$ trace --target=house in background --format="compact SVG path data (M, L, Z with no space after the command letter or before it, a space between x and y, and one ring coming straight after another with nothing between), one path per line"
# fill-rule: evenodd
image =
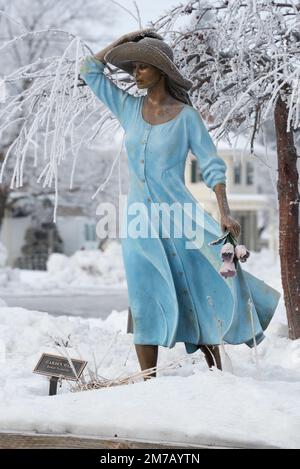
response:
M242 150L236 147L233 149L226 143L221 141L218 145L218 154L225 162L227 166L227 170L226 174L227 180L226 189L228 202L232 217L241 223L241 233L238 241L252 251L260 251L261 247L266 247L272 250L274 254L278 253L278 243L277 234L278 232L276 211L273 198L270 194L261 193L261 188L258 183L257 172L260 170L257 164L255 156L251 156ZM194 197L213 218L220 222L220 214L217 199L215 193L205 185L201 173L197 159L192 154L187 160L185 171L185 184ZM266 220L268 225L268 239L260 238L260 233L266 226Z
M96 234L96 220L85 215L81 207L73 206L59 206L57 213L57 227L64 244L64 248L63 253L69 256L80 250L85 250L96 249L99 247L100 241Z
M48 213L43 220L40 213L34 213L40 224L33 220L32 213L32 207L37 201L33 201L31 195L24 193L13 192L9 195L12 199L16 199L16 203L10 208L6 210L0 232L0 240L6 248L8 253L7 264L9 266L27 269L35 269L42 270L46 269L46 263L49 255L53 252L62 252L67 255L71 255L77 251L83 249L99 249L101 242L96 235L96 221L85 215L80 207L74 206L59 206L57 214L57 220L56 224L52 224L53 208L53 203L51 196L43 196L43 208L44 215L47 209Z
M7 250L7 265L11 266L15 266L16 261L22 254L22 248L24 244L25 240L25 235L27 231L31 225L31 216L11 217L10 214L6 213L4 218L2 224L0 232L0 242L4 245Z

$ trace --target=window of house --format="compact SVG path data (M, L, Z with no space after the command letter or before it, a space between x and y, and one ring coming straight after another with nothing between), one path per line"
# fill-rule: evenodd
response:
M234 163L233 169L234 175L234 184L241 184L241 169L242 171L241 163Z
M84 225L85 235L85 240L88 241L96 241L96 225L94 224L86 224Z
M196 160L192 160L191 163L191 183L195 183L196 182L197 170L197 162Z
M199 182L203 181L203 177L201 172L199 169L198 174L198 182Z
M247 162L246 169L246 183L247 185L251 185L255 182L253 180L254 174L254 170L253 163L251 162Z
M201 174L197 160L193 159L191 162L191 183L194 183L203 181L202 172Z

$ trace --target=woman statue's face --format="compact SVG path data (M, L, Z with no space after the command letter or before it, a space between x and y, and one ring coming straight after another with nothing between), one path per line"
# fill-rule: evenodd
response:
M145 63L139 62L133 62L133 75L136 81L136 84L139 89L143 89L150 88L157 84L161 80L162 76L162 72L154 66Z

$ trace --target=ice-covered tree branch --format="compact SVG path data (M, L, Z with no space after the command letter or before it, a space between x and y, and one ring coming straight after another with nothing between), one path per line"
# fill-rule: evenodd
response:
M108 111L93 95L79 78L79 64L82 57L92 54L90 46L70 29L73 21L77 22L84 17L88 25L88 7L97 8L95 18L99 17L99 24L103 24L105 17L98 2L77 0L70 2L67 9L66 2L49 0L36 3L33 13L20 18L14 19L9 10L0 12L0 21L4 35L0 40L0 59L2 74L0 85L0 161L1 165L0 176L2 186L10 189L22 187L24 183L24 175L33 172L31 168L35 168L39 173L38 181L45 188L54 188L57 202L59 171L59 167L65 158L72 158L73 162L70 177L70 186L72 189L77 158L83 146L86 150L96 138L111 127L118 128L118 123ZM28 0L19 0L20 13L27 12ZM69 27L68 32L61 28L65 23ZM12 177L9 185L3 180L8 177ZM58 9L61 9L61 17L57 19ZM8 5L4 2L0 2L0 8ZM46 27L37 29L37 25ZM50 29L49 24L56 27Z
M174 8L152 25L160 34L169 36L175 51L177 64L194 83L191 93L194 104L204 115L209 115L217 138L223 137L231 131L235 132L250 129L255 132L274 110L276 99L279 93L283 95L289 109L289 114L286 131L299 129L300 125L299 115L300 103L300 56L300 4L276 2L270 0L248 1L207 1L191 1ZM184 16L190 16L189 24L179 30L175 29L176 21ZM251 137L251 151L253 152L254 137ZM260 112L258 116L256 111L259 104Z

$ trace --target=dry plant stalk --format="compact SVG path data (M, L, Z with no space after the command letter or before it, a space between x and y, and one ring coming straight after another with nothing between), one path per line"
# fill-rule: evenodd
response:
M160 367L153 367L143 371L135 373L131 375L123 377L119 377L114 379L108 379L101 376L94 379L86 383L83 383L80 378L72 388L71 386L71 392L75 392L88 390L105 388L127 384L134 384L140 381L141 378L145 378L150 377L155 372L159 372L178 367L180 367L183 361L190 360L190 356L184 356L175 361L172 362L167 365ZM193 357L192 362L195 363L195 359Z

